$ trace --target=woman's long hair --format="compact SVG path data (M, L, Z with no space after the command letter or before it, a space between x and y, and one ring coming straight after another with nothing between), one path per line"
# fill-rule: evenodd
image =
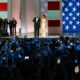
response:
M43 15L46 20L46 15L44 13Z

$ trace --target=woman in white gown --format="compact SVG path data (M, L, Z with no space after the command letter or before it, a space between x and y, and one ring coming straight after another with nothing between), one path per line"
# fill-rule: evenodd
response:
M42 36L44 39L46 36L46 31L47 23L46 16L44 14L42 18L41 24Z

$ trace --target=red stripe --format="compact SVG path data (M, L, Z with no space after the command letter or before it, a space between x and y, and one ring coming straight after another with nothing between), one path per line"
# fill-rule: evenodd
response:
M0 3L0 11L8 11L8 3Z
M56 1L50 1L52 2L48 2L48 10L60 10L60 2Z
M48 26L51 27L60 27L60 20L48 20Z

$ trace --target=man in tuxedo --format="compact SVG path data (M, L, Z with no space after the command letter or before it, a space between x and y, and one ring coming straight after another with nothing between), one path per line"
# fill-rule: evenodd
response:
M39 32L41 19L39 17L37 13L33 20L34 24L34 33L35 37L39 37Z
M12 32L15 33L16 36L16 30L17 20L16 22L15 18L13 18L12 23L12 29L13 27Z

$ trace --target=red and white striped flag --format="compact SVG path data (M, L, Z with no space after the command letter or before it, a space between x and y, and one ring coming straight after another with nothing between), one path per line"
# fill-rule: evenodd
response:
M48 27L50 27L48 28L49 29L49 34L51 32L54 33L55 30L54 30L54 28L57 28L60 27L60 0L48 0ZM53 32L52 32L53 31Z

